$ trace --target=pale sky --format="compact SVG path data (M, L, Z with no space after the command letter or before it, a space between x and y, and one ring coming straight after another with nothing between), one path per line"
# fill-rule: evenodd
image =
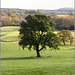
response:
M1 8L14 8L27 9L52 9L50 10L57 9L66 7L70 7L74 8L74 0L1 0Z

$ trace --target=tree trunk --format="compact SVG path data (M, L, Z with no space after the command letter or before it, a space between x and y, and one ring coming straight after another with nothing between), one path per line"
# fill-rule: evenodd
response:
M64 44L65 46L65 41Z
M39 51L35 51L37 52L37 57L41 57Z
M40 55L39 46L36 46L37 57L42 57Z
M64 45L65 45L64 39L63 41Z
M70 45L72 45L73 40L70 40Z

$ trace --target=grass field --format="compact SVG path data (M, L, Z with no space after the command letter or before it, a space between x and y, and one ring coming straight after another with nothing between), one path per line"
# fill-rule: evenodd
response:
M56 15L59 17L68 17L70 15Z
M6 27L1 27L1 33L2 31L4 32L8 32L11 31L9 32L13 31L17 31L19 28L19 26L4 26Z
M13 32L12 29L11 31L12 27L9 32L9 28L8 26L8 31L6 28L7 32L2 30L1 35L1 39L7 41L15 41L16 39L16 42L1 42L1 75L74 75L74 44L70 46L68 43L65 46L62 44L59 46L60 50L53 50L51 51L48 47L47 50L44 50L40 52L40 53L42 57L40 58L36 58L36 51L34 50L29 51L26 47L23 51L21 47L19 51L19 49L18 40L17 42L18 36L18 32L19 34L18 29L20 28L18 28L15 30L14 26L13 28ZM73 30L72 33L74 34ZM14 40L13 38L14 36Z
M18 29L19 31L19 26L14 26L16 27L12 26L7 26L5 27L1 27L1 40L4 41L18 41L18 36L19 34Z

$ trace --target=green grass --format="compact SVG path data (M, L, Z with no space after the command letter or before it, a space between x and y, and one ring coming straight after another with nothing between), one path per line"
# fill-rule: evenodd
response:
M15 32L5 32L1 33L1 40L6 41L18 41L18 37L19 33L18 31L13 31Z
M6 27L4 31L3 27L2 26L1 30L2 28L1 36L1 40L8 41L18 41L16 42L1 42L1 75L74 75L74 42L73 45L70 46L68 42L67 42L65 46L61 43L60 47L59 45L60 50L53 50L51 51L48 47L47 50L44 50L40 52L40 53L42 57L40 58L36 58L36 51L32 49L30 52L27 48L24 49L24 51L21 47L19 51L18 38L19 33L18 30L20 28L15 29L15 27ZM55 31L56 34L59 31ZM74 31L71 32L74 34Z
M17 31L19 28L19 26L3 26L5 27L1 27L1 32L6 32L13 31Z
M4 27L1 27L1 40L4 41L18 41L18 36L19 34L18 29L19 31L19 26L8 26Z
M60 48L60 50L56 50L50 51L50 50L48 47L47 50L43 51L40 52L40 53L42 57L40 58L36 58L36 52L35 50L29 51L28 50L26 47L23 51L22 48L19 50L18 42L8 43L6 43L2 42L1 45L1 49L2 47L1 52L1 71L2 75L74 75L74 46L70 46L68 45L62 46L64 45L59 46Z
M56 15L59 17L65 17L70 15Z
M19 40L18 37L19 33L18 29L19 31L19 26L9 26L5 27L1 27L1 31L2 29L1 34L1 40L4 41L18 41ZM73 37L74 35L74 31L72 31ZM58 31L57 30L53 33L57 33Z

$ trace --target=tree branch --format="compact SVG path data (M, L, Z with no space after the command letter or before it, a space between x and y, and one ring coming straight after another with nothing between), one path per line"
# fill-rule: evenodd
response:
M45 49L45 41L44 44L40 50L38 51L41 51L44 47Z
M38 51L40 51L45 47L43 47Z

